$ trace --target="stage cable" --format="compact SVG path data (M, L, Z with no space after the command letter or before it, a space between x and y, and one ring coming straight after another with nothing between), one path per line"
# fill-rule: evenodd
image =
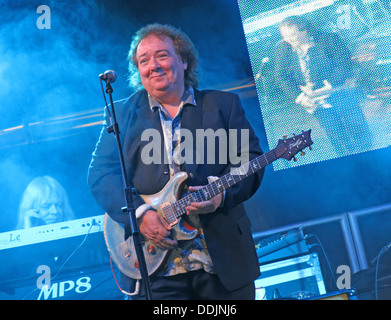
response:
M309 238L313 237L317 243L316 243L312 246L319 245L321 249L321 250L326 261L332 278L333 284L335 286L337 286L335 276L333 270L333 269L322 244L319 238L316 234L309 234L305 235L305 240L307 240Z
M383 246L378 255L376 259L375 277L375 300L378 300L378 275L379 263L381 255L385 252L391 247L391 243L386 244L388 245Z
M116 284L119 290L124 294L128 296L133 296L138 294L139 292L140 284L140 280L137 280L135 287L135 291L132 293L126 291L122 289L118 282L117 278L115 274L115 272L113 268L112 258L110 254L110 265L113 276Z

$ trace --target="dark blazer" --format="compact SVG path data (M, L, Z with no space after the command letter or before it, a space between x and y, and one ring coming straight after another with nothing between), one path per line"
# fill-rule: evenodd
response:
M333 87L341 85L349 78L353 76L353 63L351 59L351 54L346 45L336 33L315 33L314 40L315 45L308 50L309 60L309 68L311 80L315 85L315 89L323 86L323 80L327 79ZM295 101L298 96L301 92L299 85L305 85L305 80L300 67L299 59L297 53L293 51L291 45L286 42L281 40L276 44L275 59L275 80L276 84L291 100Z
M260 186L264 171L260 170L227 190L223 207L210 214L199 215L207 244L216 272L227 289L235 290L255 280L259 275L259 266L251 231L251 224L245 212L242 202L250 198ZM124 100L115 103L115 110L120 132L126 166L126 170L129 181L139 194L153 194L161 190L169 180L169 166L163 162L165 150L159 112L150 110L146 91L141 91ZM195 91L196 106L185 106L181 117L181 127L191 131L193 139L193 149L196 149L196 129L226 129L249 130L249 160L262 154L258 139L246 118L237 94L217 91ZM119 209L125 205L123 197L123 185L117 147L114 135L107 133L105 123L94 152L89 170L88 182L95 199L105 211L116 221L128 224L128 218ZM219 158L220 141L214 146L215 162L200 164L196 162L196 151L193 152L194 161L186 163L180 168L189 174L188 186L207 185L207 176L222 176L231 169L228 152L224 159ZM144 130L151 128L155 129L161 134L161 147L153 151L159 153L161 163L145 164L141 157L142 150L150 141L142 141L140 137ZM135 197L135 209L144 202L140 197ZM229 150L229 138L223 147ZM241 139L238 135L239 151Z

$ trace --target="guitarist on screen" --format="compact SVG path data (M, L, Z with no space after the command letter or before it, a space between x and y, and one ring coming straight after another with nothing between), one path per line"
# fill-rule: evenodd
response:
M275 83L283 92L289 101L293 102L307 112L314 115L324 129L339 156L370 149L371 142L368 125L360 106L364 93L355 85L354 67L350 51L337 33L328 33L317 30L311 22L302 16L290 16L282 21L279 25L279 29L282 39L276 44L275 63Z
M216 91L198 91L196 74L198 62L197 52L189 38L181 30L165 25L153 24L140 29L133 38L129 53L130 83L138 91L127 99L114 103L116 111L129 181L139 194L135 199L136 215L141 233L149 243L148 250L152 256L161 249L169 251L164 260L150 276L153 299L255 299L254 280L259 277L259 266L251 231L250 221L244 209L243 202L250 198L260 186L264 172L260 170L226 190L219 192L209 199L205 193L205 199L185 204L185 218L175 225L171 224L151 206L148 196L162 191L162 196L173 191L165 185L181 172L187 173L187 191L192 193L238 166L238 159L250 160L263 154L256 136L245 115L238 96L232 93ZM103 127L90 163L88 181L93 195L112 220L128 229L128 216L120 211L125 204L118 151L113 138L107 131L108 119L106 110L106 122ZM215 144L206 144L199 149L200 141L195 138L207 129L226 134L227 139L215 139ZM128 268L120 268L123 275L129 277L132 265ZM136 299L145 299L145 293L141 290ZM192 235L188 240L179 240L188 233ZM232 143L231 135L235 135L236 143ZM124 253L118 249L119 257ZM191 151L186 155L180 154Z

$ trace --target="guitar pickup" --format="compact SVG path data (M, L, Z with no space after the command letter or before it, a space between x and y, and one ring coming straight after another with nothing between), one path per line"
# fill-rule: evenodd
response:
M176 216L173 208L171 204L171 203L168 202L161 205L161 211L165 219L170 225L171 226L173 226L178 223L178 220Z

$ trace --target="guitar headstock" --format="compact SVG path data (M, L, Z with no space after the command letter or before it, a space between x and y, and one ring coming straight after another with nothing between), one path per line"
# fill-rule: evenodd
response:
M311 151L311 146L313 142L310 135L312 130L303 131L300 135L294 135L290 138L284 137L284 139L280 139L276 148L275 147L276 158L283 158L289 160L293 158L296 161L295 155L302 151L302 155L304 155L303 151L307 146Z

